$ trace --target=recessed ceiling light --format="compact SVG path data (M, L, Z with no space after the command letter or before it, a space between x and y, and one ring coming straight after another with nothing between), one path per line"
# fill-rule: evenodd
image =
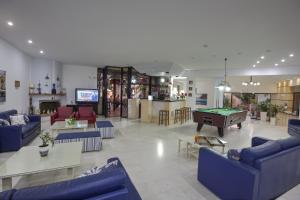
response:
M40 50L39 52L40 54L44 54L45 53L44 50Z
M29 44L33 44L33 41L29 39L27 42Z
M266 57L264 56L259 57L262 59L263 59Z
M14 26L14 23L11 21L7 21L7 24L10 26Z
M254 64L253 67L254 68L257 66Z
M294 57L294 54L290 54L289 57Z
M281 62L285 62L285 61L284 57L282 60L281 58Z
M261 62L259 61L255 62L258 64Z
M278 63L273 64L276 66L278 66Z

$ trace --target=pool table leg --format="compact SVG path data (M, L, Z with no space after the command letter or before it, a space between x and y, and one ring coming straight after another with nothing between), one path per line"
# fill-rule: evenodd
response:
M242 128L242 124L240 123L237 124L237 125L240 130Z
M203 125L202 123L198 123L197 128L197 132L201 132L199 131L202 129Z
M218 133L220 137L223 137L224 135L224 128L218 127Z

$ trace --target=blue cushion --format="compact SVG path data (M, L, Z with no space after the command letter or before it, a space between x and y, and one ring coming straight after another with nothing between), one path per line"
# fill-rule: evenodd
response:
M240 160L240 157L241 149L230 149L229 151L228 149L227 155L228 159L235 160Z
M278 152L281 150L281 146L278 142L274 141L269 141L265 143L264 144L253 147L247 148L242 149L241 153L240 154L240 161L252 166L254 166L254 164L257 159L265 157Z
M103 128L110 127L114 127L110 121L97 121L96 124L97 128Z
M21 189L16 191L13 196L13 200L63 200L80 200L89 198L124 188L123 184L126 178L126 174L123 169L119 168L105 173L79 178L67 181L60 182L47 185Z
M0 118L2 119L6 119L4 120L10 121L9 116L17 114L17 110L7 110L9 111L1 112L0 113Z
M101 135L100 136L100 131L90 131L86 132L77 132L65 133L61 133L57 136L55 140L71 139L78 138L85 138L96 137L100 137Z
M296 146L300 145L300 138L293 136L290 137L285 139L277 140L277 141L281 146L282 150L288 149Z

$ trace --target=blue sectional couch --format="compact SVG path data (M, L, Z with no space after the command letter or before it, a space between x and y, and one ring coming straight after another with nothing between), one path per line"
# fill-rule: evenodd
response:
M117 160L117 166L112 168L108 168L98 174L82 177L71 180L50 184L46 185L27 188L20 189L16 190L16 189L11 190L0 193L0 199L3 200L141 200L141 198L133 184L130 179L122 164L118 158L112 158L107 161L109 163Z
M30 122L25 125L0 126L0 152L16 151L18 150L23 146L31 142L41 131L41 120L40 116L34 115L30 115L29 118ZM0 112L0 119L4 119L9 121L9 116L17 114L17 110L8 110L10 111Z
M199 150L198 173L198 180L205 186L215 194L222 199L264 200L273 199L281 195L300 183L300 137L292 137L285 139L273 141L262 138L254 137L252 140L252 147L243 149L240 154L240 160L232 160L207 148L202 148Z
M300 120L296 119L290 119L288 122L288 133L293 136L299 136L300 138Z

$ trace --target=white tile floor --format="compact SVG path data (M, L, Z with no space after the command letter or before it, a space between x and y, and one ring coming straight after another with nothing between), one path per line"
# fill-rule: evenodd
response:
M112 120L116 128L116 138L104 140L103 151L87 153L82 154L82 164L77 173L78 174L96 165L100 166L104 164L108 158L116 156L120 158L143 199L144 200L195 200L206 199L212 200L218 198L198 182L196 178L197 168L197 160L187 158L184 152L177 154L177 138L184 136L193 136L197 125L191 122L184 125L180 125L167 127L150 124L141 123L137 120L132 120L113 118L109 120ZM225 133L224 139L228 142L227 148L236 148L245 147L250 145L251 137L256 136L261 136L274 139L288 137L287 131L285 127L271 126L265 123L247 120L243 125L243 129L231 128ZM19 188L59 181L66 179L66 171L59 171L50 173L33 175L14 179L13 183L16 188ZM278 199L282 200L298 200L300 196L300 185L299 185ZM217 131L215 127L204 126L201 134L217 135ZM2 153L0 156L0 163L6 160L13 153ZM38 138L33 141L31 145L36 145L40 142Z

